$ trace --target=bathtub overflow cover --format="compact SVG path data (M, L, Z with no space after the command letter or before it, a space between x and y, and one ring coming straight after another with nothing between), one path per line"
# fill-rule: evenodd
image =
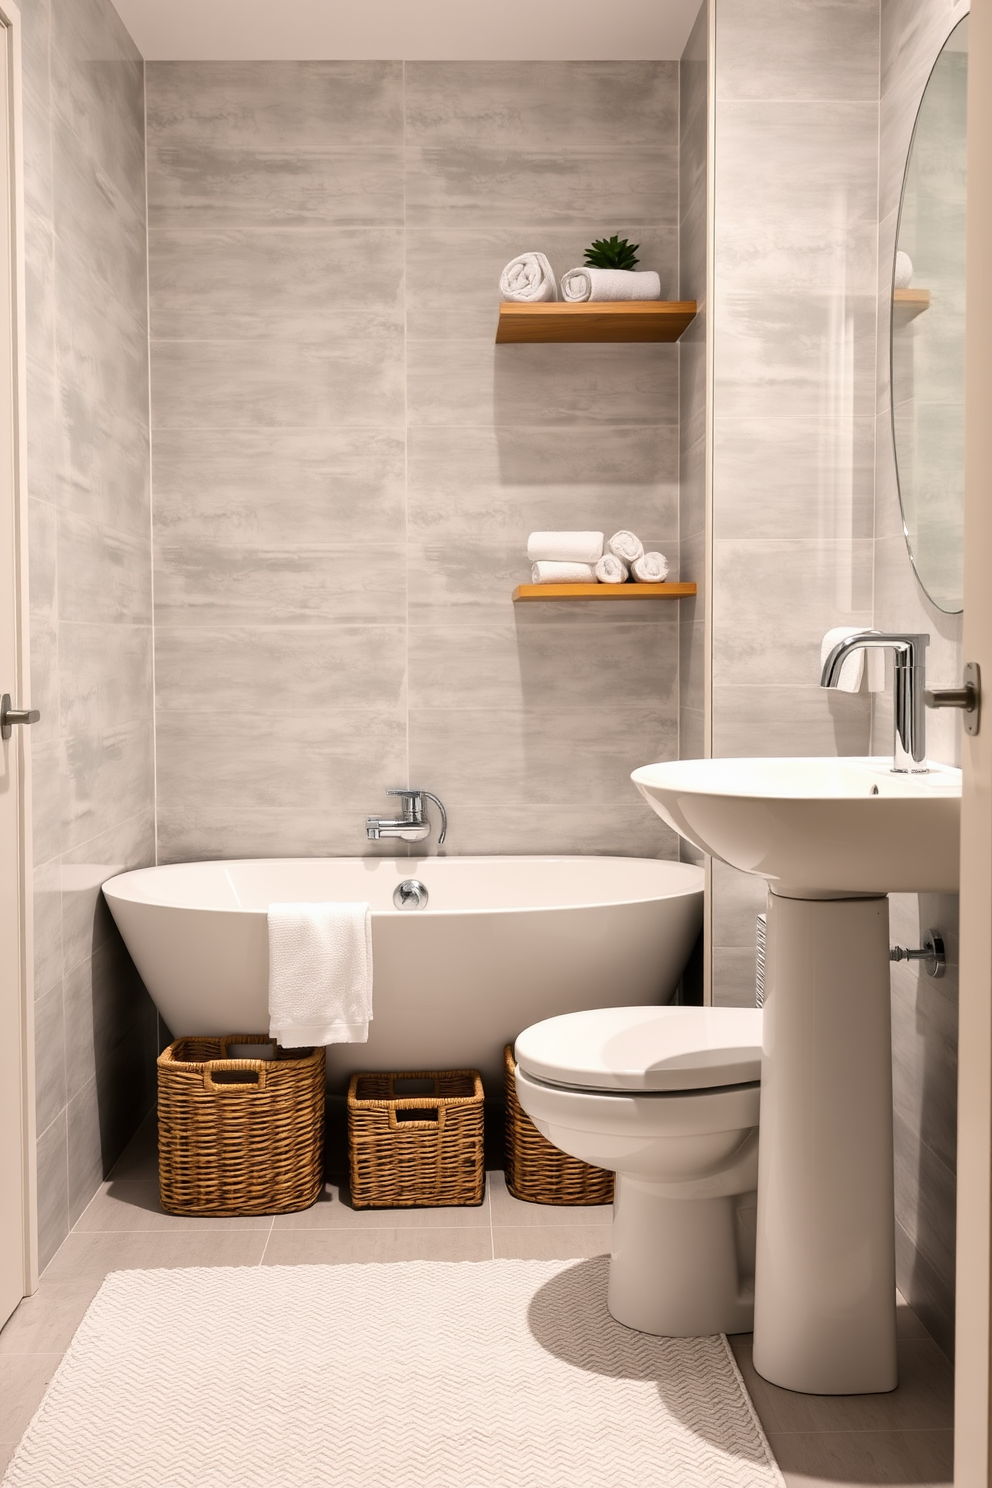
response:
M426 907L429 896L427 888L421 881L414 879L408 879L399 884L394 891L393 900L395 907L399 909L421 909Z

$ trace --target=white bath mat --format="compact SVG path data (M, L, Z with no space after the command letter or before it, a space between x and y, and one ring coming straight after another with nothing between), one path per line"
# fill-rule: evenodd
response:
M3 1479L13 1488L402 1488L769 1488L783 1485L725 1339L666 1340L638 1333L613 1322L605 1307L607 1260L576 1262L425 1263L129 1271L110 1275L87 1313Z

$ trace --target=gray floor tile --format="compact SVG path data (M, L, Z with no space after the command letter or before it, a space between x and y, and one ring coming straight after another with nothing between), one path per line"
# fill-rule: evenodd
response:
M953 1425L953 1371L945 1355L931 1340L899 1340L899 1385L891 1393L842 1396L802 1394L782 1389L765 1381L754 1369L749 1346L737 1343L735 1356L766 1432L807 1433L860 1431L877 1433L950 1429Z
M29 1355L10 1355L0 1359L0 1440L18 1440L27 1426L39 1403L46 1387L62 1357L60 1351Z
M507 1190L505 1176L500 1170L489 1174L489 1188L494 1230L504 1225L517 1228L532 1226L547 1226L566 1228L572 1224L585 1226L599 1224L609 1227L612 1221L612 1205L586 1206L562 1206L531 1203L516 1199Z
M423 1260L434 1261L484 1261L493 1258L489 1230L458 1228L413 1229L395 1228L369 1228L363 1234L360 1230L273 1231L266 1248L263 1263L268 1265L340 1264Z
M85 1281L59 1283L46 1279L34 1295L23 1299L0 1333L0 1356L11 1354L38 1354L64 1351L100 1285L101 1278L94 1277Z
M610 1253L610 1229L600 1224L552 1225L532 1225L515 1227L502 1225L493 1229L493 1251L497 1258L544 1260L582 1258Z
M102 1277L112 1271L126 1269L178 1268L200 1266L254 1266L261 1262L266 1240L265 1233L222 1233L201 1230L195 1233L182 1232L173 1234L139 1233L72 1233L53 1259L42 1281L81 1281L93 1277Z
M953 1431L917 1431L801 1433L769 1433L769 1441L789 1488L834 1488L839 1483L858 1488L868 1485L923 1485L927 1488L950 1488L953 1480Z
M113 1179L101 1187L74 1227L74 1233L97 1232L158 1232L163 1233L249 1231L268 1232L272 1225L272 1216L203 1217L169 1215L160 1208L158 1181Z
M423 1229L449 1228L490 1230L490 1215L488 1195L480 1206L467 1206L367 1209L357 1210L351 1207L347 1183L334 1181L327 1183L319 1200L308 1209L289 1214L274 1216L273 1228L276 1233L320 1230Z

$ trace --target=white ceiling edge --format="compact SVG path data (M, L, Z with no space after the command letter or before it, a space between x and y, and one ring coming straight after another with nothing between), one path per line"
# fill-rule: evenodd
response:
M677 60L681 55L701 0L530 0L525 4L491 0L112 0L144 60L208 61L309 60L507 61Z

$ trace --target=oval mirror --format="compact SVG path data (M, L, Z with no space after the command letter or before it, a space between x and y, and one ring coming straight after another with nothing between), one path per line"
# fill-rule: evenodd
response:
M931 601L944 612L961 612L963 602L964 372L967 27L966 16L950 35L934 65L918 112L905 174L897 229L891 326L891 405L899 493L905 534L915 572Z

